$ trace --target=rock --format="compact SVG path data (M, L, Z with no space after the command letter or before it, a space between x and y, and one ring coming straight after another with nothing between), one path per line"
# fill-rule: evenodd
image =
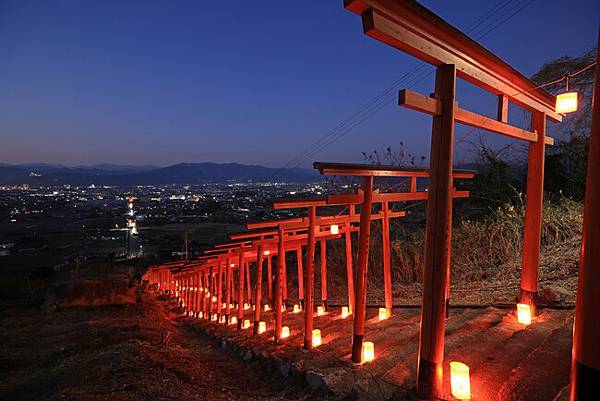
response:
M563 301L568 298L571 293L567 290L559 286L547 286L539 292L538 299L541 304L549 305L559 303Z
M306 374L306 380L308 385L311 390L316 390L321 388L325 386L324 376L322 374L312 371L307 371Z
M128 275L122 274L114 274L90 278L82 277L59 281L50 284L46 290L45 301L45 305L56 305L60 307L79 306L125 305L135 303L137 290Z
M286 378L290 375L291 367L290 363L282 360L279 360L278 362L278 366L280 374L285 378Z

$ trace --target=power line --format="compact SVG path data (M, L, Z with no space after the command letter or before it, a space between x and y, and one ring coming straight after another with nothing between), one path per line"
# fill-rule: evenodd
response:
M343 136L394 100L395 96L394 90L404 81L412 77L424 68L426 64L420 64L413 68L374 97L365 104L357 109L332 129L328 131L299 154L293 159L286 163L284 167L293 166L295 167L300 165L308 159ZM473 31L501 10L514 1L508 0L493 7L481 16L467 29L467 33ZM522 5L509 15L504 14L502 20L490 28L479 37L480 38L485 36L531 4L534 0L530 0L520 4ZM412 83L410 87L414 86L432 73L428 72Z

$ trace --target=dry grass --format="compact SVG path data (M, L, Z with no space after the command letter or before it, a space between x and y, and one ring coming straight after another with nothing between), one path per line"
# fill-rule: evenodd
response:
M513 302L519 286L525 209L524 204L515 205L504 205L478 220L461 219L453 223L451 282L454 299L460 298L461 303ZM542 243L540 278L540 289L550 289L560 301L571 304L574 300L581 233L583 204L565 198L555 202L546 201L543 206ZM408 229L399 221L393 225L392 258L394 293L400 303L419 302L424 250L424 229ZM375 225L372 231L369 271L369 299L376 302L382 298L381 284L383 283L381 242L379 226ZM345 272L343 242L332 244L328 250L329 279L331 287L345 286Z

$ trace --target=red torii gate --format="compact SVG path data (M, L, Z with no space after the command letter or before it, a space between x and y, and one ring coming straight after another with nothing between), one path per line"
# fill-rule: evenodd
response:
M286 200L275 202L273 206L274 210L296 208L308 209L308 218L302 219L302 225L308 228L308 240L306 260L306 268L304 280L304 292L305 300L304 315L305 319L304 342L304 349L312 349L313 314L314 262L314 257L316 241L315 235L317 228L323 225L332 225L342 224L345 228L346 264L347 270L349 306L353 309L355 300L353 280L351 246L351 222L356 221L358 217L352 204L347 205L350 211L347 215L325 216L317 216L316 211L317 207L328 206L326 200L319 199L315 200L304 199ZM323 250L326 243L322 243L321 264L321 281L322 300L325 308L327 296L326 287L326 265ZM404 216L405 212L393 212L386 216L382 213L368 217L372 219L379 219Z
M340 202L354 202L361 203L359 239L359 249L355 295L354 333L353 337L352 354L352 361L359 364L362 360L362 350L366 309L366 288L370 238L370 223L373 203L380 202L386 206L389 202L427 200L431 196L429 191L418 192L416 180L420 177L424 178L429 177L430 173L428 169L393 166L386 166L336 163L317 163L313 166L325 175L363 177L363 183L362 192L349 195L330 195L327 200L329 204L336 204ZM373 187L375 177L402 177L411 179L410 192L389 193L385 194L376 193ZM389 264L384 265L386 312L391 309L391 273ZM474 171L454 170L451 174L451 179L471 179L474 175ZM453 190L452 197L468 197L468 191L455 191L452 185ZM444 297L447 291L447 280L446 279L444 290ZM384 255L384 259L389 257L389 248L388 255ZM449 275L449 270L444 273ZM387 206L382 207L386 210Z
M451 174L453 157L454 123L458 122L529 142L526 209L520 303L528 303L534 310L538 282L545 145L553 142L546 138L546 117L561 122L562 116L554 111L555 98L501 59L415 1L409 0L343 0L346 9L361 16L365 34L437 67L435 93L429 98L406 91L400 91L399 104L433 115L432 139L430 163L431 174L430 197L427 210L423 299L417 381L417 391L422 398L432 398L442 393L445 299L447 272L450 260L451 220ZM459 108L455 99L456 75L498 96L498 111L496 120ZM532 113L531 130L523 130L508 124L508 102L517 104Z
M283 225L277 230L277 235L270 238L262 238L258 240L237 242L221 245L219 250L214 250L212 252L226 250L228 255L239 255L238 272L238 329L242 328L240 320L243 318L243 284L244 280L243 271L243 260L247 258L251 259L254 255L251 253L256 253L257 260L261 260L260 256L267 252L278 255L278 268L276 271L276 283L274 308L275 316L275 341L278 342L281 334L282 320L282 286L281 284L283 277L282 271L285 267L285 257L286 247L293 250L307 242L309 235L301 233L306 228L298 227L289 230L294 233L285 235ZM340 234L332 234L325 231L317 234L317 236L325 240L335 238L340 238ZM258 318L256 318L257 310L261 310L258 303L255 307L255 320L261 317L258 311ZM260 272L262 263L258 263L257 266ZM265 233L257 233L254 235L265 236ZM256 288L256 290L259 290L258 282ZM258 325L258 320L254 322Z
M325 215L316 215L315 226L328 226L330 229L335 226L338 231L340 226L347 227L351 227L351 224L359 221L359 216L355 211L355 203L352 199L350 202L339 201L335 206L346 206L348 209L348 214ZM308 217L304 217L253 223L248 223L246 227L250 229L265 228L271 228L282 224L286 230L300 228L309 230L310 220ZM308 200L300 199L298 200L288 200L278 201L273 204L274 209L303 208L326 206L331 206L325 199L313 200ZM345 236L346 262L348 281L348 304L351 308L354 302L352 268L351 245L351 240L350 236ZM326 272L321 278L321 298L323 306L327 308L327 292L326 265L324 239L321 237L321 261L322 269ZM397 211L386 213L382 212L372 215L372 220L380 220L405 216L405 212L401 211ZM300 263L298 269L299 281L301 279L303 270ZM236 238L246 238L246 233L234 236ZM301 281L299 283L299 293L303 293ZM301 250L299 247L298 260L301 261ZM304 299L301 294L300 299ZM267 230L265 234L270 233Z

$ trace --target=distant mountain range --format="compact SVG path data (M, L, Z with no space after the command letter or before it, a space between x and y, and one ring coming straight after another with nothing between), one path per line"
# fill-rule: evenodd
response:
M72 185L108 185L113 186L175 184L195 184L237 182L275 182L304 183L320 181L321 177L315 170L300 168L288 168L280 169L254 165L244 165L236 163L219 164L215 163L180 163L168 167L148 166L135 166L104 164L88 166L69 166L49 164L34 164L12 165L0 164L0 184L28 184L37 186Z

